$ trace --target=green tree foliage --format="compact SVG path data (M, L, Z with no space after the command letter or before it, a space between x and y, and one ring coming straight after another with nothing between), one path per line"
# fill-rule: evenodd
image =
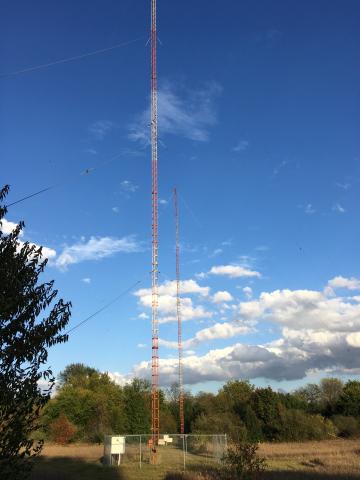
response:
M327 379L318 386L311 384L293 393L276 392L269 388L256 388L247 381L237 380L229 381L216 393L199 392L195 395L185 391L185 433L213 435L225 432L232 442L251 444L261 441L288 441L319 440L342 436L358 436L360 415L348 416L348 412L357 413L360 397L360 383L352 381L343 386L341 382L333 379ZM44 409L44 423L48 426L47 430L49 438L53 438L50 425L63 414L76 428L75 440L102 441L104 434L149 434L151 430L151 391L149 382L136 378L124 386L116 385L107 375L83 364L71 364L59 376L59 386L57 394ZM161 433L179 433L179 388L174 384L165 391L160 391L160 417ZM329 406L338 413L328 418Z
M279 408L281 404L278 394L269 387L265 388L257 388L252 394L251 401L252 407L257 417L260 421L263 434L266 439L273 440L279 440L281 432L281 426L279 418Z
M70 304L60 299L54 304L57 293L53 281L40 284L38 279L44 271L47 263L42 254L42 248L19 240L24 225L22 221L8 236L0 230L0 467L2 480L24 478L30 470L32 457L40 453L42 446L42 440L35 441L32 437L35 430L39 428L38 421L41 410L49 399L54 380L51 370L44 366L47 361L49 347L67 341L67 336L60 333L67 325L70 315ZM8 186L0 190L0 202L3 202L8 192ZM6 207L0 205L0 224L6 213ZM39 386L39 380L45 380L46 388L42 391Z
M81 363L75 363L69 365L59 374L58 378L58 382L60 387L66 384L69 386L83 387L84 388L88 387L90 379L94 374L97 375L97 370Z
M307 406L307 410L311 412L318 413L321 407L320 408L322 397L321 390L319 386L315 384L309 384L295 391L295 396L304 402Z
M233 412L241 415L245 407L248 403L255 388L247 381L232 380L226 383L223 388L219 391L218 396L218 401L223 409L233 411Z
M321 396L321 400L326 404L335 405L341 396L343 392L344 385L342 381L336 378L325 378L321 380L320 384Z
M126 432L126 419L124 409L124 395L122 389L111 380L108 375L80 364L71 364L59 375L60 385L57 394L49 403L44 412L44 419L47 424L52 422L63 413L77 428L77 438L90 441L102 441L105 434Z
M345 438L354 437L358 437L360 434L360 424L359 419L351 416L335 415L331 419L337 431L338 436Z
M192 431L193 433L202 434L217 434L225 432L228 434L233 441L242 440L246 438L246 427L238 416L231 412L222 412L215 414L207 414L203 413L199 415L194 423Z
M360 381L348 381L345 385L337 403L337 411L342 414L348 416L360 417Z
M150 407L151 401L151 394L150 383L145 380L134 378L131 384L124 386L124 398L126 418L126 432L130 434L146 434L150 433L151 425Z

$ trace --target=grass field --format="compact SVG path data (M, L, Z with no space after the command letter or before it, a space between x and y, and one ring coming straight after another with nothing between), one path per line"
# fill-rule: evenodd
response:
M102 446L78 444L69 446L46 445L42 455L37 461L31 479L36 480L143 480L147 479L163 480L168 472L182 469L182 451L171 447L164 447L160 453L161 464L155 467L148 464L145 451L143 466L139 468L138 458L134 452L120 468L102 467L101 460L103 452ZM295 443L263 444L260 448L260 454L267 458L268 468L262 478L268 480L360 480L360 441L350 440L334 440L330 441ZM187 460L188 468L193 471L205 470L213 465L212 461L203 456L188 454ZM185 476L188 480L198 478L196 473Z

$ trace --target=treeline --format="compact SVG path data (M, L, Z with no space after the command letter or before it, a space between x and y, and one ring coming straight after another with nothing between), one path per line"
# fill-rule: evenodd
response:
M229 381L216 394L203 392L193 395L189 392L185 392L185 433L199 433L206 434L227 433L231 438L253 441L283 441L320 440L337 436L344 437L353 437L360 436L360 381L349 381L344 384L341 380L334 378L325 378L318 385L310 384L291 393L274 392L271 388L257 388L247 381L237 380ZM42 411L42 434L49 440L64 443L72 441L102 442L104 434L150 434L150 411L151 390L148 381L135 378L129 385L121 386L114 383L108 375L81 364L71 364L60 374L57 393ZM178 389L176 385L161 391L160 400L161 429L162 433L177 433L179 428L178 405Z

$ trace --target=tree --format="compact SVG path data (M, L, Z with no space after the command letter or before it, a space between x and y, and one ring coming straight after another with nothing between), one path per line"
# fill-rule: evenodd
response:
M124 386L124 392L125 408L127 423L126 433L131 434L145 434L150 433L151 421L151 411L150 404L151 400L150 387L150 383L147 381L142 379L134 378L131 384Z
M340 398L343 391L344 385L342 381L336 378L323 378L320 383L321 397L321 412L324 416L329 417L335 413L336 413L336 407L337 403Z
M307 384L307 385L295 391L295 395L306 403L308 407L308 411L317 413L320 409L320 405L322 397L321 389L318 385L314 384Z
M278 440L281 432L281 427L279 415L279 410L281 405L278 394L273 391L270 387L265 388L258 388L252 393L251 405L257 417L261 422L261 426L264 437L268 440Z
M98 373L96 369L85 365L81 363L76 363L68 365L59 375L58 378L60 387L66 384L84 388L88 386L90 377L93 375Z
M101 442L105 434L118 434L125 433L126 427L126 422L123 389L112 380L106 373L102 373L95 369L81 364L70 364L59 374L60 384L57 394L47 405L44 411L44 422L47 426L63 414L77 427L76 439Z
M223 409L228 410L232 410L233 412L241 415L243 412L245 407L248 403L254 390L254 386L250 384L247 380L232 380L227 382L219 392L218 397L219 402Z
M333 405L337 402L341 395L343 391L344 386L343 382L339 379L329 377L331 378L323 378L320 383L321 395L323 401L327 404Z
M348 416L360 417L360 382L353 380L354 381L349 380L345 385L342 393L338 401L337 409L338 413Z
M245 439L247 435L246 429L243 423L238 416L231 412L218 412L220 413L206 414L202 414L198 416L193 426L193 433L198 434L214 435L227 433L233 441L237 441Z
M68 420L66 416L62 413L58 418L51 423L50 428L52 440L56 443L62 444L64 445L72 441L76 432L76 427Z
M44 271L47 261L42 254L42 247L18 240L25 223L21 222L7 235L1 230L7 210L5 206L0 206L0 380L0 467L2 480L9 479L14 480L26 477L31 468L31 459L40 453L43 442L31 439L31 435L39 426L38 421L41 409L49 399L54 380L51 369L45 366L48 356L48 347L67 341L67 335L60 333L69 321L71 304L60 299L57 303L53 304L58 292L54 288L54 281L38 284L39 277ZM9 190L8 185L0 190L0 202L3 202ZM47 381L47 387L42 391L39 386L40 379Z

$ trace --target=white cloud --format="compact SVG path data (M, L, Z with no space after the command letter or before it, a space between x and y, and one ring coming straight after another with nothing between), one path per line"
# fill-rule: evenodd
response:
M355 277L347 278L341 276L337 276L330 280L328 283L329 286L334 289L339 288L344 288L350 290L360 290L360 279L354 278Z
M344 213L346 212L345 208L340 205L339 203L335 203L332 208L333 211L339 213Z
M145 348L148 346L146 344L142 343L138 343L137 346L139 348Z
M347 190L352 187L350 183L346 183L336 182L336 186L337 186L342 189L346 191Z
M213 316L213 312L208 311L201 305L194 305L192 298L182 296L185 295L193 295L198 296L202 300L208 298L209 294L209 287L202 287L195 281L191 279L180 281L181 309L181 316L184 321L203 318L209 318ZM166 281L158 287L158 299L159 323L165 323L177 321L177 298L176 281ZM150 309L152 305L152 293L150 288L145 288L135 291L134 295L138 297L140 305Z
M112 206L112 211L117 214L118 212L119 214L119 207L115 206L113 208Z
M149 315L144 312L141 312L138 316L139 319L149 319Z
M120 186L122 191L126 193L135 193L138 189L139 188L138 185L136 185L129 180L125 180L121 182Z
M176 310L176 297L171 295L159 295L158 300L158 309L160 316L159 323L167 323L177 321ZM183 321L202 318L207 318L212 317L213 313L205 310L202 305L194 306L191 298L183 297L181 299L181 314ZM139 299L141 305L150 309L152 305L152 297L150 293L146 295L142 295Z
M43 245L42 250L42 254L44 258L51 259L55 258L57 253L56 252L54 249L48 247L44 247ZM38 249L39 245L30 243L30 245L35 245Z
M205 296L209 295L209 287L203 287L199 285L195 280L190 279L188 280L182 280L179 284L180 294L199 294ZM158 286L158 295L168 295L175 296L177 292L177 281L167 281ZM145 289L140 289L135 292L136 296L140 297L148 295L151 295L151 288Z
M82 279L82 282L88 284L92 283L91 282L91 278L87 277L86 277Z
M263 378L271 380L294 380L303 378L310 372L351 372L360 371L360 295L328 297L321 291L303 289L299 290L282 289L269 292L262 292L255 300L240 302L235 311L237 321L218 323L198 331L192 338L185 340L184 349L190 349L204 342L226 339L251 332L258 321L279 327L278 339L262 345L250 345L238 343L221 349L211 350L203 356L192 354L184 356L184 378L186 384L194 384L207 381L225 381L232 378ZM164 386L177 380L177 358L160 359L160 379ZM336 277L327 283L335 288L345 288L351 291L358 288L357 278ZM135 366L133 372L134 376L149 376L150 364L146 361ZM161 340L162 345L169 348L176 348L178 343Z
M66 270L69 265L78 263L89 260L99 260L103 258L108 257L120 252L127 253L139 252L141 249L139 244L133 235L121 238L105 237L91 237L87 242L83 240L70 246L66 246L53 264L61 270Z
M9 235L17 226L17 224L4 218L1 221L1 225L0 229L5 235ZM22 237L24 233L23 230L22 230L19 235L21 237Z
M278 176L281 170L285 168L288 164L289 162L284 160L276 166L274 167L273 172L273 177L274 177Z
M274 366L277 356L263 347L237 344L221 349L211 350L206 354L202 356L191 355L183 357L183 363L184 383L188 385L209 381L218 381L223 382L230 379L237 378L253 378L262 374L266 375L267 371L272 371L268 361L272 360L272 369L276 371L278 377L283 374L283 370L279 370L279 361L276 369ZM160 380L162 385L169 385L177 381L178 375L178 361L176 358L160 359ZM149 378L150 362L144 361L135 366L133 372L134 376Z
M217 248L215 249L209 254L209 258L212 258L217 256L223 253L223 249L221 248Z
M208 140L209 136L209 128L214 125L217 121L214 105L214 99L221 91L221 87L213 82L203 89L196 91L176 91L174 87L168 84L160 89L158 93L158 108L159 130L160 136L171 134L187 138L191 140L204 142ZM130 127L129 139L148 145L150 142L150 131L149 127L150 121L150 109L147 108Z
M1 222L1 230L5 235L9 235L17 225L16 223L6 220L8 219L3 218ZM55 257L57 252L53 249L45 246L42 246L42 252L43 258L51 259ZM29 242L28 242L30 247L34 245L37 249L41 246L35 243ZM19 240L19 249L23 246L25 242ZM22 231L19 234L19 238L22 238L24 235L24 230L20 230Z
M357 322L360 322L360 304L354 303L352 298L348 300L341 297L331 298L326 297L322 292L307 290L276 290L270 293L262 292L258 300L239 303L239 314L243 319L266 320L294 329L323 329L331 331L347 331L356 329Z
M256 247L255 250L261 252L265 252L269 250L270 249L269 246L265 245L260 245Z
M360 348L360 332L355 332L347 335L346 340L349 345L356 348Z
M252 288L248 286L247 286L242 289L247 299L251 299L253 294Z
M96 140L103 140L108 133L115 127L114 123L108 120L101 120L94 122L89 128L89 133L93 135Z
M306 205L304 210L306 214L314 214L316 211L313 207L311 203L310 203Z
M103 372L106 373L109 377L109 378L117 384L121 386L124 386L130 383L131 383L132 377L131 375L125 375L118 372Z
M160 198L159 200L159 204L162 205L166 205L168 204L168 200Z
M233 299L232 295L229 292L225 291L218 291L213 295L212 300L215 303L220 303L232 301Z
M235 152L242 152L246 150L249 146L249 142L245 140L240 140L237 144L232 150Z
M262 275L258 272L242 266L238 265L221 265L219 266L213 266L208 273L214 275L220 275L227 276L231 278L248 277L257 277L258 279Z
M234 323L225 322L223 323L217 323L210 327L201 330L196 333L194 337L187 340L183 340L183 349L191 349L196 347L201 343L210 341L218 339L226 339L234 337L234 336L243 335L251 332L252 330L251 326L245 325L236 324ZM159 340L159 344L167 348L174 349L178 349L178 343L174 341L168 341L161 339Z
M93 155L97 155L97 151L93 148L89 148L85 149L85 152L90 154Z

